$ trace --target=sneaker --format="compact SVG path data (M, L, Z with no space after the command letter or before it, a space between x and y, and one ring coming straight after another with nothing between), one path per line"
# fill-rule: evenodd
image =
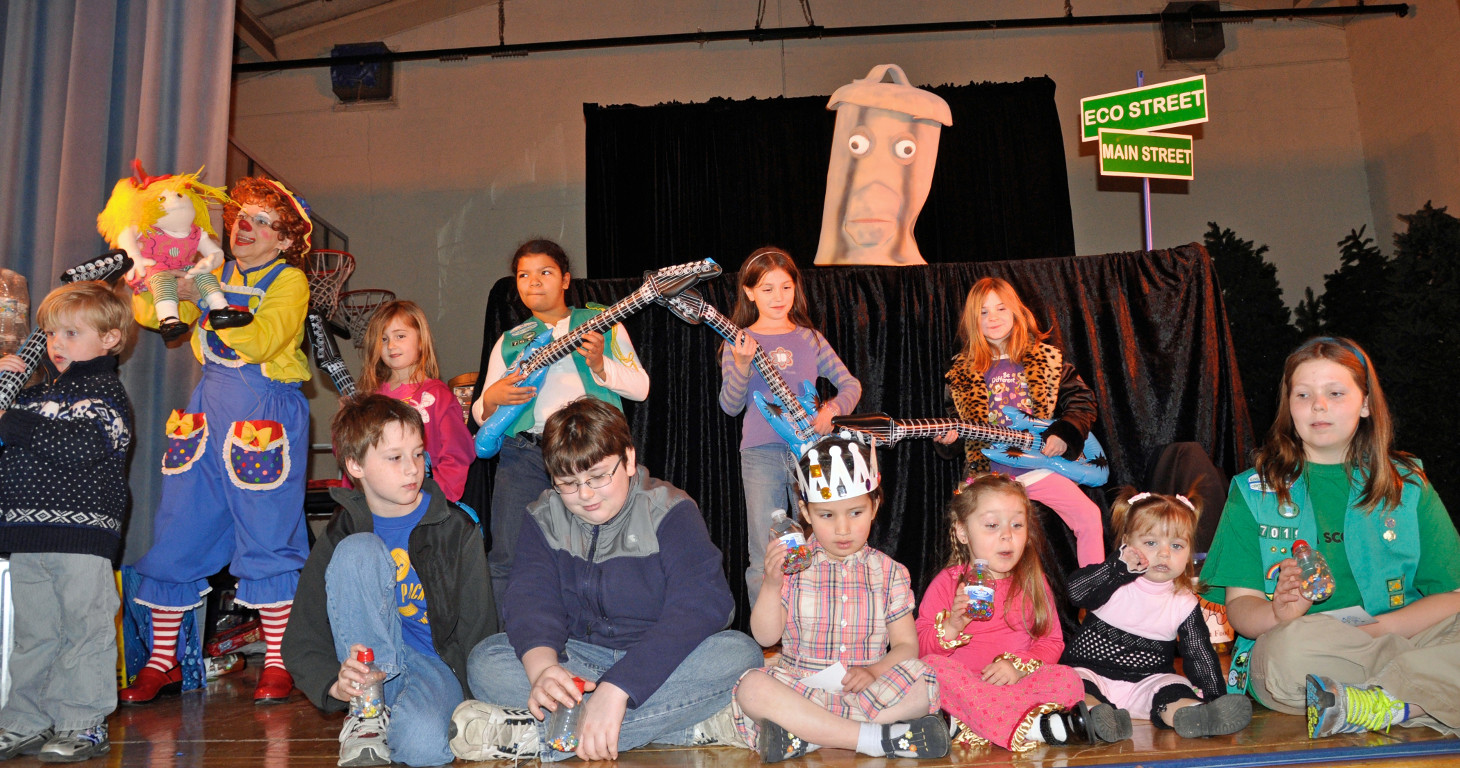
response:
M108 753L110 749L107 724L104 722L86 729L59 732L44 744L38 754L38 759L43 762L77 762Z
M473 700L466 700L455 708L449 728L450 747L454 755L464 760L479 761L495 759L529 759L538 757L540 738L537 721L527 709L506 708Z
M764 762L768 763L777 762L802 756L818 747L803 740L773 722L767 720L759 722L759 734L757 748Z
M374 717L348 716L339 737L340 745L338 765L353 768L368 766L383 766L391 764L391 755L387 740L390 713L388 707Z
M54 732L49 728L39 733L27 736L0 727L0 760L5 760L20 755L28 756L37 754L48 741L54 736Z
M745 748L749 745L737 729L732 704L727 705L710 717L694 726L690 746L702 746L721 745Z
M909 723L907 731L895 738L888 737L890 726L882 726L883 737L882 747L887 758L941 758L948 755L950 748L950 725L938 714L928 714Z
M1182 738L1193 738L1231 734L1240 731L1250 723L1252 715L1251 702L1245 694L1226 694L1211 701L1178 709L1173 716L1173 728Z
M1388 730L1390 726L1409 719L1409 707L1405 702L1395 699L1378 686L1357 686L1338 683L1329 678L1309 674L1306 679L1306 710L1309 738L1319 738L1341 733L1357 733L1376 730Z

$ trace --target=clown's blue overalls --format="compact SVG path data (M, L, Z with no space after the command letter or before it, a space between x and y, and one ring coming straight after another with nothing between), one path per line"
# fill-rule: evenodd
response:
M174 411L168 422L168 448L163 459L162 495L155 517L153 547L135 566L142 579L134 599L142 605L168 610L183 610L200 605L209 588L207 579L226 566L238 580L237 603L256 608L292 603L308 549L303 509L308 443L308 405L298 382L277 380L278 372L267 367L276 362L248 363L200 320L195 326L194 350L203 357L203 373L185 411ZM268 321L259 310L267 291L281 275L300 272L279 259L251 270L238 270L231 260L223 267L222 286L230 305L245 306L256 313L256 323ZM308 294L305 280L299 314L300 328L282 330L296 340L282 356L289 376L309 376L297 344ZM290 276L290 300L303 275Z

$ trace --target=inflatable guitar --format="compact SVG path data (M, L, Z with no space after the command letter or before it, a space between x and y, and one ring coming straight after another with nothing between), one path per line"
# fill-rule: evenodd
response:
M8 409L21 389L29 379L47 349L47 341L45 332L38 323L15 354L25 363L25 373L0 372L0 412ZM69 283L93 280L115 281L131 269L133 263L123 250L112 250L94 259L66 270L61 277L63 283Z
M874 436L879 443L892 444L906 438L935 438L952 429L962 437L991 443L980 451L992 461L1023 469L1048 469L1082 485L1097 487L1103 486L1108 480L1109 467L1101 446L1093 434L1087 436L1081 456L1074 460L1045 456L1039 452L1045 442L1041 434L1052 422L1034 418L1012 407L1006 406L1001 410L1010 420L1012 427L952 419L919 419L897 420L881 413L856 414L834 418L833 423L837 428L845 430L855 439L867 445Z
M797 398L763 348L758 347L751 363L765 380L775 399L775 404L767 403L760 392L753 393L755 404L777 434L788 443L798 457L811 445L820 439L811 426L817 414L814 384L803 381L803 397ZM706 324L733 345L742 330L694 291L689 289L676 297L660 301L677 316L691 324Z
M305 328L311 344L316 365L329 376L338 393L343 397L354 396L357 391L355 382L347 366L341 358L337 347L327 329L325 320L318 312L309 312L306 317Z
M631 294L558 339L553 339L551 330L541 333L520 353L517 363L506 373L520 373L527 377L517 385L523 387L540 387L550 366L578 349L586 333L595 332L607 335L615 325L654 301L676 296L699 282L718 276L723 270L712 258L700 261L673 266L646 273L645 283ZM490 458L498 453L507 430L523 410L532 406L535 401L525 403L499 406L478 430L475 440L476 454L482 458Z

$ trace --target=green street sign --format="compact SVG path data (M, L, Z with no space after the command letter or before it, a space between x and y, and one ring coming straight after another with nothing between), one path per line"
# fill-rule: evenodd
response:
M1205 74L1193 77L1081 99L1082 141L1092 141L1098 139L1098 131L1103 128L1132 131L1147 131L1208 122L1208 107Z
M1114 130L1102 128L1099 134L1100 175L1193 180L1193 138L1187 135Z

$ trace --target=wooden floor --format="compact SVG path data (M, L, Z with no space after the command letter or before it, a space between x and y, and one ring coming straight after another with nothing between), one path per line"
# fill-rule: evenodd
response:
M286 766L335 766L342 714L322 715L297 690L288 703L257 707L251 700L256 671L254 666L211 684L206 690L160 699L149 706L120 708L110 719L112 748L105 765L165 768L200 766L282 768ZM1460 766L1460 741L1424 728L1395 728L1390 732L1340 736L1314 741L1307 739L1302 718L1277 714L1260 708L1250 728L1233 736L1186 741L1138 720L1132 741L1094 747L1043 748L1019 757L996 747L969 749L956 747L947 760L897 761L899 768L942 768L946 766L1019 766L1023 768L1127 764L1154 766L1166 761L1187 760L1199 765L1257 765L1290 761L1306 750L1330 750L1347 759L1324 765L1380 765L1363 759L1382 759L1383 766ZM762 764L752 751L723 747L709 748L646 748L627 753L618 762L625 768L756 768ZM890 762L837 750L823 750L787 764L788 768L874 768ZM1422 743L1456 750L1438 757L1399 757L1374 747ZM34 758L14 758L6 766L41 766ZM1309 764L1322 761L1322 753L1302 760ZM1362 748L1356 763L1354 748ZM102 765L100 758L86 765Z

